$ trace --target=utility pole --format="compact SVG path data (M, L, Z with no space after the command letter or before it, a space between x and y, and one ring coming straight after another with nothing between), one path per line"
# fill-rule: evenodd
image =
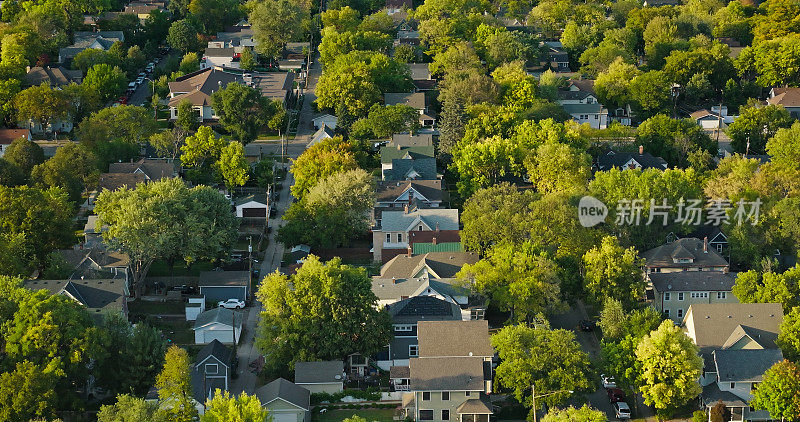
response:
M537 397L535 391L535 386L532 382L531 388L532 392L532 404L533 418L533 422L537 422L537 411L535 401ZM540 395L538 397L541 398L560 393L565 392L572 394L575 391L571 390L559 390L556 391Z

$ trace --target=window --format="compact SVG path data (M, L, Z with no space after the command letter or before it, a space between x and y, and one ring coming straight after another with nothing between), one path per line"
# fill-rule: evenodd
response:
M442 393L442 401L449 401L450 399L450 393L449 391L445 391L443 392ZM448 418L442 418L445 420L450 419Z
M423 226L420 224L418 227L418 231L422 231L423 230Z
M592 115L593 119L596 120L598 119L598 115Z
M678 295L678 299L679 301L683 301L684 299L684 294L683 292L679 292Z
M402 233L398 233L397 238L398 243L401 243L402 241Z
M670 310L668 309L666 309L662 312L664 312L665 317L669 318L670 316Z
M592 97L587 97L586 100L587 104L593 104L594 102L594 98Z
M678 309L676 315L677 313L677 318L682 318L683 316L683 309Z
M418 345L409 345L409 355L410 357L414 357L418 356Z
M413 326L411 325L396 325L395 327L395 331L398 331L409 332L413 330Z
M715 246L718 252L721 253L723 252L723 245L721 244L716 244Z
M727 295L727 292L717 292L717 298L720 299L726 299Z
M665 292L664 295L664 300L666 301L670 301L671 297L671 293L669 292Z
M433 410L420 410L420 420L426 420L428 421L433 420L433 416L434 412Z
M448 421L450 418L450 413L449 409L443 409L441 412L442 420L444 421Z
M731 382L730 385L730 389L735 389L735 384L736 384L735 382Z
M387 233L386 236L386 242L389 243L391 242L391 234Z
M218 374L218 365L216 364L206 364L205 367L205 374L209 375L213 375Z
M430 395L431 393L427 391L423 391L425 392L422 392L422 400L425 401L430 401Z

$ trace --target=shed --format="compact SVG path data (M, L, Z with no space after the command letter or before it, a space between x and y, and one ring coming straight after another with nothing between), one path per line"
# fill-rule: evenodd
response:
M227 300L233 298L240 300L247 301L249 297L249 291L251 280L249 271L206 271L200 273L200 277L198 283L200 295L205 296L206 301L215 306L217 302Z
M255 194L237 199L235 203L236 213L236 217L241 218L261 218L266 219L268 214L268 200L266 194Z
M344 366L343 361L315 361L313 362L297 362L295 365L295 383L299 386L306 388L312 393L326 392L332 394L343 391L344 381Z
M196 344L206 344L216 340L225 344L231 344L236 343L240 340L243 323L243 315L239 312L219 307L198 314L194 327Z
M200 313L205 312L205 300L202 296L198 298L189 298L187 303L185 307L185 315L187 321L195 321Z
M256 396L264 407L269 410L273 422L306 422L310 421L310 391L307 389L282 378L279 378L261 387L254 392Z

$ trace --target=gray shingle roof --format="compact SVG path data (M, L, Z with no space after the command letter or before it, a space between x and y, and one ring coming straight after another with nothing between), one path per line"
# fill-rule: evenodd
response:
M488 357L493 356L494 352L489 340L488 322L484 319L474 321L420 321L418 325L419 356L425 358L432 357L469 356Z
M319 143L325 139L331 138L335 136L335 133L333 129L324 124L312 135L311 141L307 145L308 148Z
M31 290L46 290L53 294L67 294L92 312L96 312L112 310L121 312L123 308L123 303L126 299L124 293L125 289L124 280L106 279L84 279L82 280L31 280L25 283L25 287Z
M714 350L713 354L719 381L722 382L761 382L765 371L778 362L784 359L780 349L749 349L747 350Z
M392 169L384 172L384 180L398 180L419 179L423 180L436 179L437 175L436 158L419 158L415 159L392 159Z
M55 67L45 66L43 67L37 66L30 69L25 76L25 83L30 86L39 85L45 83L51 86L62 86L67 85L73 82L78 83L82 82L82 72L79 70L73 70L67 69L61 66Z
M232 349L227 347L217 340L215 339L206 345L200 350L195 358L196 366L207 359L207 358L212 356L230 368L232 363L233 353Z
M699 267L727 267L729 263L713 248L707 248L707 252L704 252L704 241L696 238L683 238L646 251L640 255L646 260L646 266L651 267L674 267L678 268ZM692 263L679 263L673 262L675 258L681 257L684 255L694 258Z
M390 366L390 378L395 379L410 378L410 368L407 366Z
M484 399L468 399L457 408L456 411L459 414L492 414L491 404L486 402Z
M648 277L656 290L660 292L675 291L731 291L736 279L736 273L724 273L720 271L677 271L679 272L659 273L650 273Z
M267 203L267 194L252 194L242 197L236 199L235 205L239 206L247 203L253 201L266 205Z
M567 113L572 114L597 114L601 113L602 109L602 105L598 103L586 104L561 104L563 108Z
M376 200L379 202L393 202L404 193L408 190L412 189L424 197L429 201L442 201L443 197L442 180L434 179L436 180L421 180L399 181L379 181L377 184Z
M461 311L458 305L454 303L445 301L432 296L417 296L408 298L387 306L390 315L394 324L409 324L424 320L429 321L433 320L450 321L457 321L461 320Z
M427 80L431 78L429 67L428 63L412 63L408 65L411 72L411 76L412 80Z
M389 147L397 146L404 147L427 146L433 146L433 136L430 134L415 134L402 133L392 135L392 141L386 146Z
M418 277L422 277L421 272L425 273L429 279L447 279L454 278L457 272L466 264L475 264L479 259L476 253L469 252L433 252L422 255L418 255L409 257L406 253L394 257L381 268L381 278L386 279L408 279Z
M308 383L331 383L342 382L342 375L344 368L342 361L316 361L312 362L295 362L295 383L299 384Z
M194 330L199 329L211 323L221 323L233 327L241 327L243 323L243 315L239 312L234 311L223 307L217 307L203 312L198 315L194 325Z
M425 94L417 92L418 93L388 93L384 94L385 105L401 105L399 104L407 105L418 110L423 110L426 106Z
M721 401L727 406L739 407L748 406L746 402L734 394L727 391L721 391L717 383L714 382L710 384L702 387L702 392L701 397L704 404L708 406L712 406L719 401Z
M642 154L635 153L617 152L612 151L605 155L600 156L597 158L598 168L603 171L615 168L624 169L623 167L633 159L640 165L642 169L654 168L662 170L666 169L668 166L667 162L662 157L655 157L646 152Z
M693 326L694 339L702 354L709 356L712 351L721 348L726 345L739 326L746 328L763 348L775 348L775 342L783 316L782 304L738 303L715 303L713 304L694 304L690 306L686 316L686 326Z
M198 286L248 286L250 282L250 273L247 271L205 271L200 273L198 284Z
M194 399L201 403L205 403L207 399L213 399L217 389L221 391L226 391L225 386L225 378L207 378L198 369L191 372L192 391Z
M262 405L265 406L269 403L279 398L306 411L310 409L310 391L283 378L279 378L257 389L255 393Z
M410 358L410 385L412 390L421 391L464 390L473 391L484 391L484 370L483 359L479 357L436 357L434 358Z
M457 209L440 209L417 209L407 213L404 211L385 211L382 213L381 226L382 231L406 231L415 221L419 221L428 226L428 230L434 230L438 227L439 230L459 230L459 215Z
M403 279L393 280L379 277L375 277L372 282L372 290L379 300L399 300L403 297L411 297L420 294L429 288L443 295L451 296L469 296L469 290L458 286L453 285L449 282L440 280L426 280L421 278L413 279Z

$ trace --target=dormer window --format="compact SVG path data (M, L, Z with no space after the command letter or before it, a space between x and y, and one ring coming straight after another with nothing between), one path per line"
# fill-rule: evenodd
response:
M218 374L218 365L216 364L206 364L205 367L205 374L210 375L214 375Z
M674 261L674 263L681 264L688 264L693 263L693 258L675 258Z

